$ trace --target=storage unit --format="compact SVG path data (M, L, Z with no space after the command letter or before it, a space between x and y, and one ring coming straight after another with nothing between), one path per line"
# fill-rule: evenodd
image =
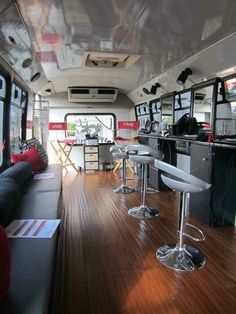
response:
M84 170L99 170L99 146L97 145L84 145Z
M209 146L205 146L191 143L191 153L191 174L207 182L208 183L212 184L212 148ZM212 212L211 202L212 190L211 189L198 193L194 193L190 194L190 201L189 210L192 215L197 217L209 225L212 225L212 216L211 218Z

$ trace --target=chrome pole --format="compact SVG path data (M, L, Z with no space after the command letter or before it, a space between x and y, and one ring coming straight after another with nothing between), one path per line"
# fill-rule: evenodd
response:
M141 207L145 207L146 201L147 185L147 166L148 165L144 164L142 166L142 182L141 199Z

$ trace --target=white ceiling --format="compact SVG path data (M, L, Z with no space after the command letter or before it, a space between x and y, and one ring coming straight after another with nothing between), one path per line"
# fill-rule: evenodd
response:
M121 93L132 94L138 87L155 78L159 77L177 65L216 43L236 31L236 0L200 0L196 1L182 0L57 0L17 0L19 8L35 50L47 79L50 83L43 86L43 90L50 86L56 92L66 91L68 86L109 86L119 88ZM138 54L142 57L133 65L127 69L99 68L90 68L83 65L82 60L85 51L95 51ZM14 1L2 0L0 10L7 8ZM6 29L6 23L10 24L10 19L6 22L0 21L1 31ZM18 25L13 18L10 27L17 30Z

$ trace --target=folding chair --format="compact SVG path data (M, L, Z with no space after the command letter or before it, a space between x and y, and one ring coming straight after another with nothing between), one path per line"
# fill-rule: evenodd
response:
M57 158L56 163L60 162L65 170L67 171L67 166L72 166L76 172L80 171L76 168L75 163L73 163L70 157L71 152L73 147L76 142L76 139L72 138L65 138L61 140L58 139L53 141L50 141L50 144ZM49 125L49 130L60 131L66 131L67 129L67 123L63 122L64 123L54 123L50 122Z
M138 121L118 121L118 127L117 131L120 133L121 130L128 130L132 132L133 133L131 137L130 138L126 138L119 135L119 136L114 137L114 143L117 145L123 144L128 145L135 144L137 141L136 130L137 132L138 126L139 126ZM120 160L118 160L116 165L113 171L115 172L118 169L122 167L122 159ZM126 166L128 167L132 174L134 174L134 171L129 162L128 158L126 161Z

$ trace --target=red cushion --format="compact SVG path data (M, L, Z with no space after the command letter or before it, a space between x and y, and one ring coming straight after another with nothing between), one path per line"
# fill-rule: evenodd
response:
M34 173L38 173L39 172L45 168L45 164L43 160L39 154L35 147L33 147L20 154L11 154L11 159L14 164L15 164L22 161L26 161L31 163L32 165L32 170Z
M7 293L10 285L10 276L11 260L10 247L9 242L3 227L0 224L0 279L1 277L0 284L0 301L2 300Z

